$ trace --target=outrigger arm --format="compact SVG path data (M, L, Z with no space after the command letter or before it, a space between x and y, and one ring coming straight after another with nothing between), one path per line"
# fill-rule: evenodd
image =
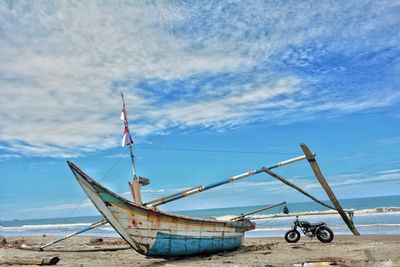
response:
M285 201L280 203L267 206L256 210L245 214L242 214L239 216L232 218L231 221L243 220L246 217L257 213L263 211L277 207L282 205L286 205L286 203Z
M154 207L174 201L191 195L211 189L216 187L248 177L259 173L264 172L265 166L263 168L256 170L249 171L245 173L234 176L222 181L211 184L204 186L200 186L192 188L161 198L154 200L148 202L143 204L148 207ZM277 163L267 168L272 169L276 168L296 162L302 160L306 159L305 155L297 157Z

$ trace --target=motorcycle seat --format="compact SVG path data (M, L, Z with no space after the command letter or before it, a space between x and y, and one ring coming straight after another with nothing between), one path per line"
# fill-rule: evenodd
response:
M317 227L322 225L325 224L324 222L310 223L306 221L302 221L301 223L306 227Z

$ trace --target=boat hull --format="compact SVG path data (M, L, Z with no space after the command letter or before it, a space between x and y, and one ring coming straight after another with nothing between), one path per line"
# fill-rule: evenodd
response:
M164 212L154 208L149 208L132 202L112 192L95 181L88 176L72 163L68 162L78 182L96 207L108 221L115 230L138 252L147 256L168 258L201 254L209 254L238 249L243 244L244 232L255 228L255 224L247 220L234 222L228 221L221 221L183 216Z

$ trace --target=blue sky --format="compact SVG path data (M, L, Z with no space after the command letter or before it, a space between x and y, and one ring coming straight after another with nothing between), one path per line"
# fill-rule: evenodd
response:
M0 6L0 219L93 215L97 213L76 182L65 162L71 159L90 175L115 191L129 197L127 184L131 173L127 151L119 146L122 135L120 90L125 93L132 135L136 141L138 173L151 179L151 185L142 189L144 198L148 200L190 187L209 183L301 154L299 143L306 142L317 154L321 167L339 198L390 195L400 194L400 114L400 3L396 1L273 1L205 1L171 1L159 2L131 1L118 3L65 1L1 1ZM254 177L166 205L165 210L193 209L264 204L279 201L306 201L303 197L264 175ZM279 172L318 197L325 198L306 162L282 168Z

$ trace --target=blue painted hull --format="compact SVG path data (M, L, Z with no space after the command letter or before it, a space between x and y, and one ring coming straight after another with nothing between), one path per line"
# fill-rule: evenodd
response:
M195 236L177 235L173 234L157 233L156 240L153 245L146 254L148 256L158 256L171 257L192 255L201 254L208 254L220 252L225 251L230 251L235 250L241 246L243 242L243 236L231 236L223 238L214 236L200 236L202 237Z

